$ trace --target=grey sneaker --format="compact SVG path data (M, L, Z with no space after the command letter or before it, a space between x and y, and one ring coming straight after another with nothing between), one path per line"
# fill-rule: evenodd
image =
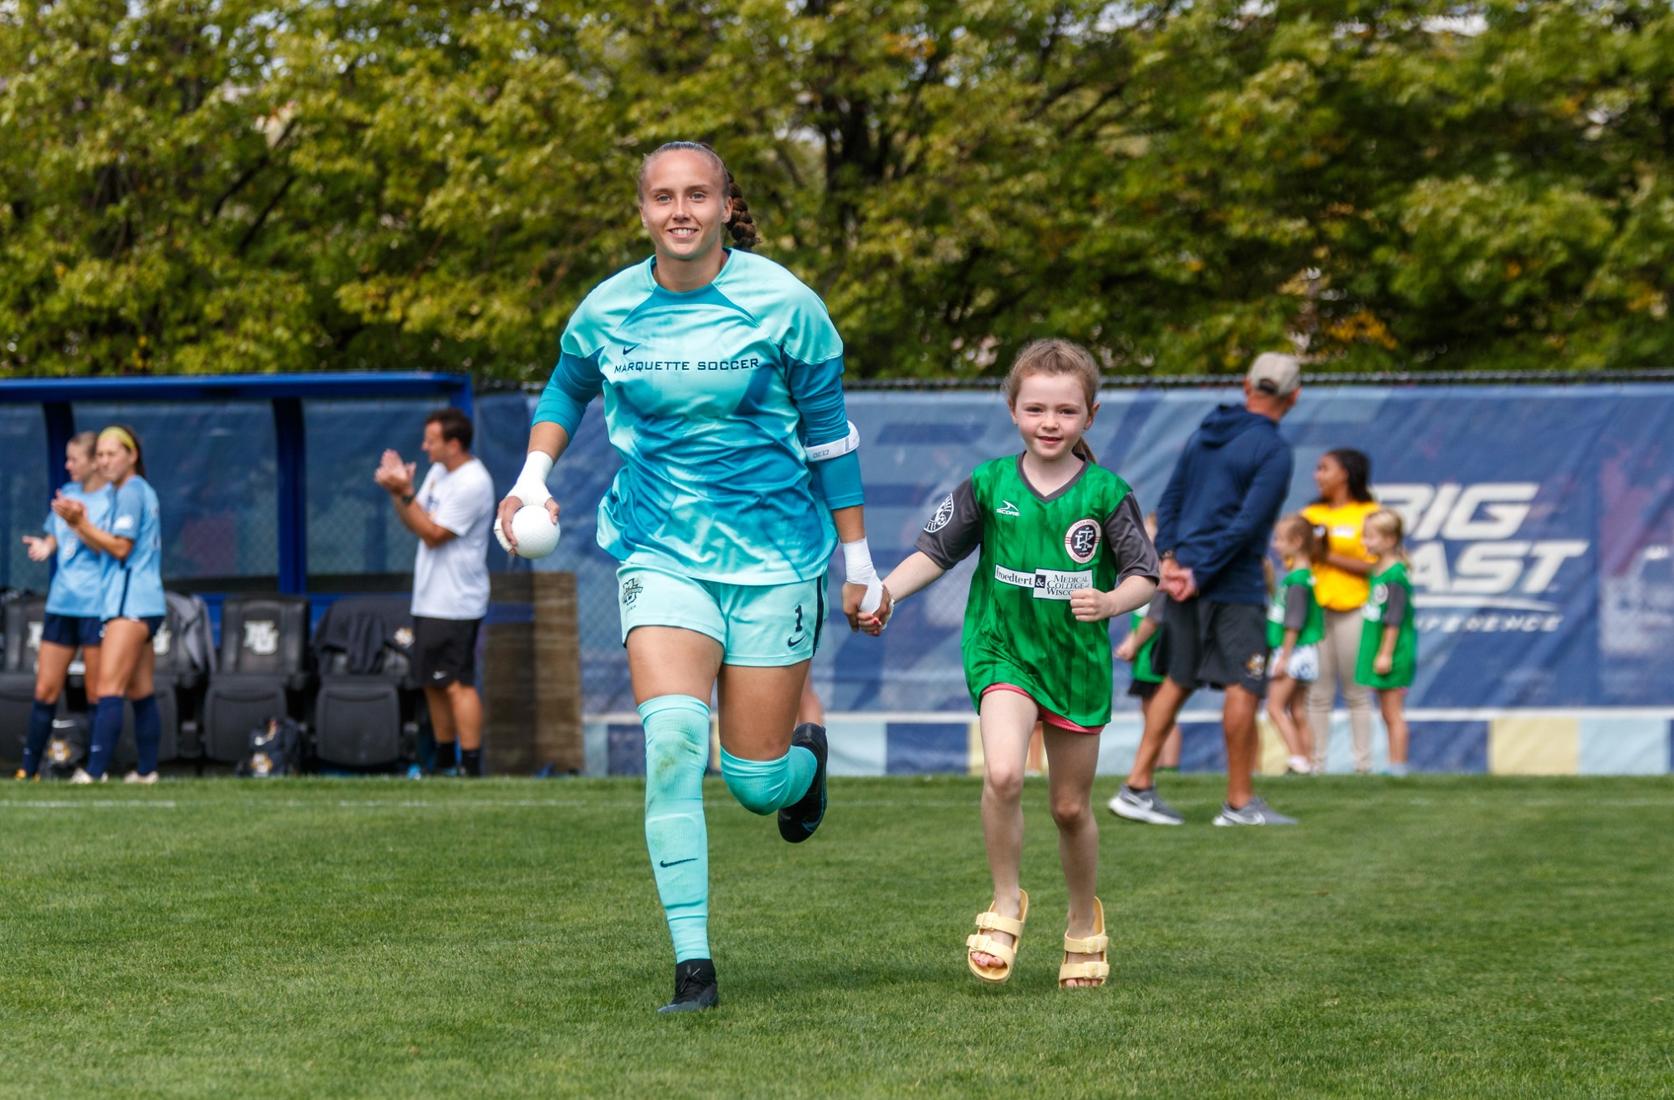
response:
M1160 799L1154 787L1143 791L1136 790L1124 783L1117 793L1107 804L1110 811L1120 817L1130 820L1149 824L1178 826L1184 823L1183 816Z
M1234 810L1224 802L1221 811L1214 819L1213 824L1217 826L1235 826L1294 825L1298 824L1297 820L1273 810L1261 797L1252 796L1243 808Z

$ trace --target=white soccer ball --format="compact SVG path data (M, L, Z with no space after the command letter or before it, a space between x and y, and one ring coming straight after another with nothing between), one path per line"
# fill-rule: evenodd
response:
M525 505L514 514L512 528L518 555L528 559L538 559L550 554L558 544L560 533L559 525L550 517L544 505Z

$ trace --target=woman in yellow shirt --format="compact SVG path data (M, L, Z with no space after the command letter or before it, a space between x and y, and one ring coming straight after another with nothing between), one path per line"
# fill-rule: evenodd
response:
M1370 689L1356 683L1355 674L1362 620L1362 608L1369 596L1368 580L1376 561L1361 542L1365 518L1380 508L1369 490L1370 460L1362 451L1342 447L1322 454L1313 473L1320 496L1301 513L1326 540L1326 558L1314 567L1315 596L1324 613L1325 633L1319 645L1319 673L1308 692L1309 723L1316 732L1313 748L1315 771L1322 770L1329 738L1330 716L1339 683L1348 708L1356 772L1367 773L1371 766L1372 702Z

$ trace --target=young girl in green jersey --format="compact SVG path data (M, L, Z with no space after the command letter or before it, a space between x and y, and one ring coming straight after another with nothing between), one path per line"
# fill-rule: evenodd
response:
M1376 690L1389 739L1389 775L1404 776L1408 770L1408 729L1404 714L1404 697L1415 676L1417 637L1408 559L1403 546L1404 528L1398 513L1379 509L1364 520L1363 544L1378 560L1369 579L1371 593L1364 611L1366 622L1362 632L1356 672L1356 681Z
M868 632L880 631L892 611L891 597L907 598L980 547L968 601L962 641L967 687L978 710L985 762L981 812L994 895L966 942L968 967L983 981L998 983L1009 979L1030 903L1019 882L1023 825L1021 803L1027 745L1035 722L1044 721L1051 805L1069 897L1060 987L1102 986L1109 972L1102 905L1096 895L1097 828L1089 805L1101 731L1111 713L1112 665L1108 620L1145 605L1155 592L1159 564L1132 492L1122 479L1095 464L1083 437L1097 413L1098 369L1086 350L1062 340L1046 340L1025 347L1005 381L1008 406L1024 442L1024 453L986 462L940 504L917 541L917 549L885 579L885 600L876 615L860 617Z
M1318 674L1318 644L1324 633L1323 614L1313 594L1312 566L1322 560L1323 543L1315 537L1313 525L1299 513L1282 517L1275 526L1271 544L1285 571L1275 581L1268 617L1269 668L1266 705L1268 714L1288 748L1287 772L1306 774L1312 773L1313 737L1307 714L1308 687Z

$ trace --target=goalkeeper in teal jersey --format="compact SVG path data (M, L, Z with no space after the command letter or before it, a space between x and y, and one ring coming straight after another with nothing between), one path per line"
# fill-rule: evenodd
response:
M1098 757L1098 735L1111 716L1112 654L1108 620L1146 605L1156 591L1159 564L1134 496L1125 481L1095 464L1082 437L1097 411L1098 370L1088 353L1067 341L1049 340L1025 347L1006 380L1008 404L1023 437L1024 453L987 462L941 504L918 540L918 550L886 577L881 611L860 618L868 632L881 632L892 611L891 597L907 598L980 547L967 605L962 644L967 685L979 714L984 757L983 824L995 895L966 943L968 968L985 982L1008 980L1028 911L1028 896L1019 885L1022 833L1021 795L1028 742L1036 721L1044 723L1052 808L1070 900L1059 981L1061 988L1102 985L1109 973L1102 904L1096 896L1097 832L1089 799Z
M623 465L598 509L598 543L618 561L619 609L636 702L646 735L646 840L676 956L675 998L662 1011L697 1011L718 1003L707 926L707 846L701 783L709 761L710 697L718 682L721 773L738 802L757 814L777 813L779 833L794 844L812 835L826 811L826 734L819 725L794 723L825 613L823 576L839 539L848 573L842 601L852 627L861 608L876 609L882 593L865 540L857 434L845 417L842 343L820 299L785 269L748 251L757 234L742 197L720 158L709 146L677 141L647 156L639 177L639 210L655 254L600 283L577 308L562 336L559 360L534 414L524 471L500 507L498 528L509 543L518 507L544 504L555 524L559 513L545 480L594 397L602 394L608 435Z

